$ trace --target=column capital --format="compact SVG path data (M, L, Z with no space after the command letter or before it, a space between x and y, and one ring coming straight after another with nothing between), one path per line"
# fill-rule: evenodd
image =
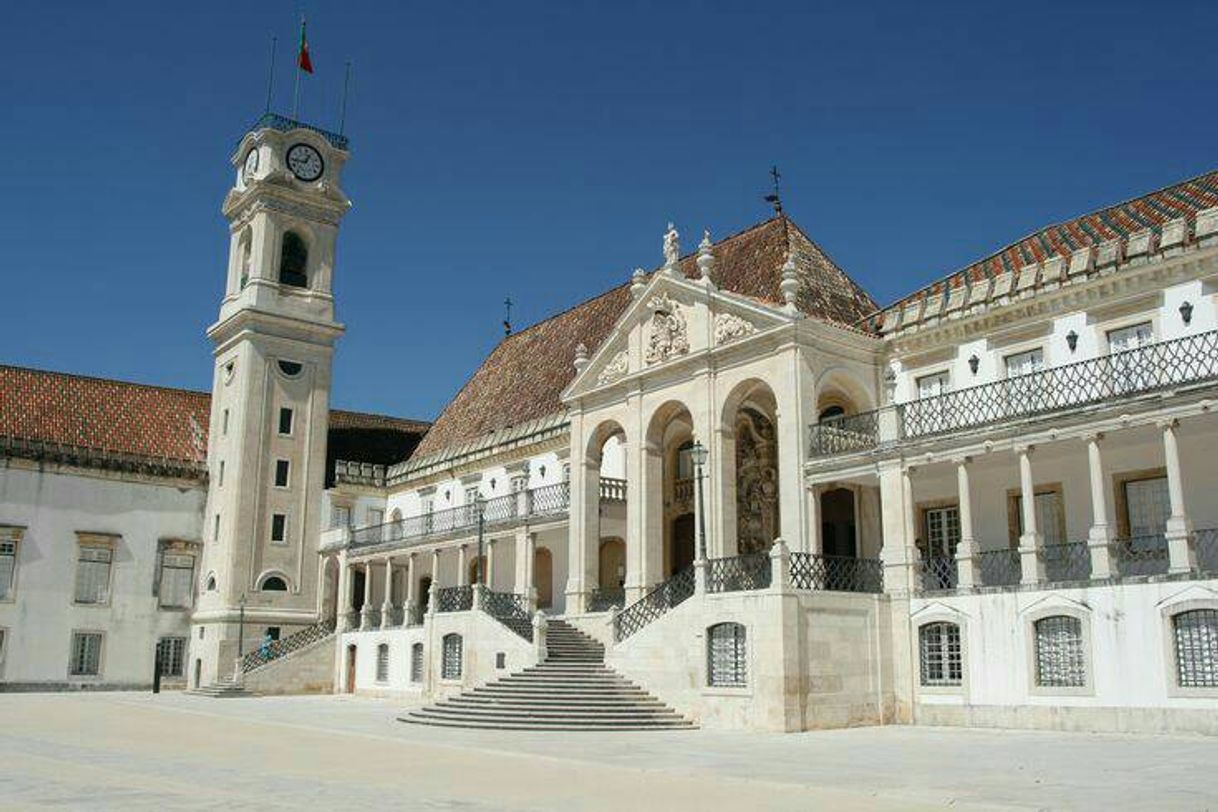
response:
M1032 443L1023 442L1014 444L1013 451L1018 454L1030 456L1035 451L1036 445Z
M1104 439L1107 433L1103 431L1090 431L1081 436L1083 440L1088 443L1097 443Z
M1163 430L1174 429L1179 426L1179 418L1162 418L1155 421L1156 427Z
M957 466L962 466L967 465L973 461L972 455L957 455L950 458L950 461Z

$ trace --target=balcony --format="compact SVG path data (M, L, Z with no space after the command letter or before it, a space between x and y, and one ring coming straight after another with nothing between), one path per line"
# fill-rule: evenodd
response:
M394 521L354 529L351 534L350 548L355 549L379 546L402 546L421 543L433 538L472 531L478 527L480 511L475 503ZM570 483L562 482L486 500L481 505L481 516L484 528L497 528L526 520L565 516L570 508ZM603 501L625 501L626 481L614 479L601 479L599 492Z
M1167 341L926 398L867 413L825 419L811 427L809 454L814 459L875 449L886 443L937 436L1020 420L1034 419L1121 401L1145 394L1218 380L1218 330Z

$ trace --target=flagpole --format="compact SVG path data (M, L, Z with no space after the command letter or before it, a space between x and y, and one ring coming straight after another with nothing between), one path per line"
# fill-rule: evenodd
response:
M265 113L271 113L273 86L275 57L277 40L277 36L272 35L272 40L268 76L268 83Z
M345 121L347 105L349 85L351 74L351 67L352 63L348 59L346 66L343 91L341 99L340 110L339 133L341 135L345 133Z
M292 120L298 121L298 112L300 88L300 82L302 70L300 63L300 57L298 52L296 62L295 85L294 87ZM305 26L305 17L302 15L301 21L302 25L302 39L303 41Z

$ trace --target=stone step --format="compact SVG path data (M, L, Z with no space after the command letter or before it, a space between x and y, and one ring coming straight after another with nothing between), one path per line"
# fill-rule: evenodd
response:
M418 713L431 718L463 719L473 721L532 721L565 723L602 724L623 722L679 721L682 717L671 711L636 712L617 710L598 712L498 708L488 709L436 706L431 706Z
M434 704L433 709L454 709L459 711L488 712L556 713L566 715L602 715L607 714L676 715L673 711L660 703L646 703L627 701L612 703L596 703L584 701L579 703L548 703L513 701L456 701L455 699Z
M646 722L614 723L610 725L596 725L580 723L545 723L539 720L534 720L529 722L456 720L407 714L398 720L415 724L449 728L516 731L536 731L540 730L555 731L610 732L682 730L696 729L694 725L687 720L676 722Z

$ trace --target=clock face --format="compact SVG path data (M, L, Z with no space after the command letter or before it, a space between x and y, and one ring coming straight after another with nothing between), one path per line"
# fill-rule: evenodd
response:
M251 149L247 155L243 167L243 179L247 181L251 178L258 169L259 161L259 153L257 149Z
M320 178L324 170L324 162L317 150L308 144L298 143L289 148L286 155L287 165L294 175L302 181L311 182Z

